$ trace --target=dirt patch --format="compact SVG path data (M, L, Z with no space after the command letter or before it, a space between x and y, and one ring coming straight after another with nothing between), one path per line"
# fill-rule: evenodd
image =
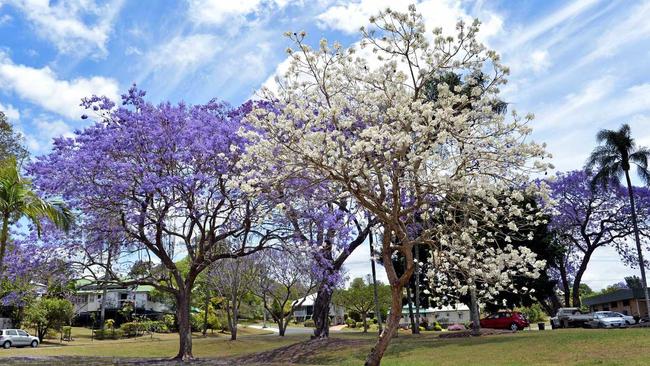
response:
M325 349L329 352L335 352L339 350L349 349L350 347L365 346L367 342L360 340L333 338L316 339L298 343L267 351L253 354L231 359L234 364L241 365L252 365L277 364L281 365L305 363L310 357Z
M439 338L462 338L474 336L469 329L465 331L451 332L447 332L440 334ZM480 329L479 336L501 335L502 334L511 334L516 333L511 330L495 329Z

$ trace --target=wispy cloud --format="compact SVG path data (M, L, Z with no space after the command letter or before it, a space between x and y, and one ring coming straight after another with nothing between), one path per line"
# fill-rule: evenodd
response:
M350 34L357 34L362 26L368 25L370 16L376 15L379 11L389 8L400 11L405 11L410 4L415 4L418 10L423 16L428 29L431 30L435 27L441 27L448 32L454 31L457 20L471 21L472 17L463 8L463 3L459 0L426 0L422 1L404 0L362 0L358 2L339 3L328 8L322 13L317 16L317 23L321 28L337 30ZM490 12L484 12L480 15L483 22L481 37L487 38L501 31L503 21L497 14Z
M67 53L90 54L105 56L107 52L106 46L112 29L113 23L125 0L113 0L101 5L92 0L80 1L63 0L55 2L40 0L10 0L7 2L23 13L25 17L32 25L34 30L39 36L52 42L60 52ZM93 19L92 23L87 21Z

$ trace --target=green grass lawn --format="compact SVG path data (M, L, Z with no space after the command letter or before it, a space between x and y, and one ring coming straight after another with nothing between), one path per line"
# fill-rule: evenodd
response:
M384 358L382 365L512 365L650 365L650 329L602 330L574 329L537 332L527 331L504 335L486 336L481 338L439 339L436 331L417 336L402 334L393 340ZM73 342L48 343L36 349L29 348L0 350L0 357L14 356L47 355L139 357L172 357L177 350L178 340L176 334L155 334L153 339L147 336L134 339L91 341L88 333L76 327L72 334L78 333ZM196 333L194 341L194 354L198 357L218 358L242 355L269 350L310 339L308 335L285 336L252 334L254 329L244 328L240 330L241 338L233 343L225 334L214 334L204 338ZM323 349L303 356L300 362L306 365L361 365L376 336L374 333L332 333L333 338L348 340L351 344L344 343L334 349Z

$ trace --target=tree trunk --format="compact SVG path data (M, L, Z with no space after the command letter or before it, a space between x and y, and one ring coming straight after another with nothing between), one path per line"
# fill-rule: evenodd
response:
M381 334L382 330L382 320L379 303L378 294L375 263L374 256L373 240L373 236L371 233L369 236L369 242L371 261L371 268L373 284L373 290L375 310L375 316L378 321L378 333Z
M237 339L237 334L238 328L237 330L238 320L238 313L239 305L238 300L234 300L236 301L233 301L232 312L232 322L233 322L231 330L231 340L233 341ZM233 300L235 298L234 294L233 296Z
M650 298L646 279L645 266L640 239L640 236L637 221L636 209L632 186L628 170L625 170L626 179L628 188L628 192L631 208L632 217L634 232L639 264L641 274L641 278L644 294L648 315L650 315Z
M581 264L575 276L572 289L572 303L573 307L581 307L580 290L581 279L585 272L587 268L588 263L593 252L589 251L584 254Z
M194 359L192 352L192 335L190 317L191 286L179 288L176 298L177 302L177 308L176 312L178 323L179 341L180 341L178 353L174 359L185 361Z
M4 273L3 268L4 260L6 249L7 251L8 237L9 221L10 215L8 211L3 214L2 230L0 233L0 274Z
M566 307L570 307L570 302L571 294L570 285L568 280L568 276L565 265L563 260L559 267L561 280L564 294L563 293L564 302L564 306Z
M398 277L392 262L393 249L391 247L392 241L392 237L385 234L382 239L382 255L384 266L391 288L391 311L384 329L380 334L374 346L368 355L365 364L367 366L378 366L389 344L391 339L396 333L402 313L402 294L403 288L408 282L414 270L413 263L413 257L411 248L405 247L401 254L405 256L405 270L402 276Z
M391 286L391 290L392 300L390 313L387 318L386 326L379 336L375 345L367 357L365 363L366 366L376 366L380 365L381 360L389 344L399 325L402 311L402 292L403 288L401 286L397 287Z
M416 334L416 327L415 320L412 307L411 293L410 288L410 284L406 286L407 294L407 299L408 311L411 324L411 330L412 334Z
M228 326L231 336L231 340L236 340L236 333L237 331L236 326L236 322L234 318L234 312L231 306L231 304L230 300L226 300L226 311Z
M278 319L277 324L278 324L279 336L285 337L286 325L284 320L284 316L280 316Z
M103 330L105 329L105 315L106 303L107 291L109 271L111 264L111 249L109 245L107 256L107 266L106 271L104 275L104 280L102 284L102 298L100 306L100 329Z
M205 308L203 321L203 325L202 334L204 337L207 335L208 321L208 311L209 307L210 299L209 295L206 294L205 302L204 304Z
M322 283L318 291L316 299L314 303L312 318L315 324L314 334L314 338L328 338L329 334L329 316L332 293L331 288L326 283Z
M367 317L367 313L365 312L362 313L363 321L363 329L364 327L363 333L367 333L368 329Z
M478 301L476 292L475 283L470 288L470 310L472 314L472 334L476 336L480 335L480 314Z

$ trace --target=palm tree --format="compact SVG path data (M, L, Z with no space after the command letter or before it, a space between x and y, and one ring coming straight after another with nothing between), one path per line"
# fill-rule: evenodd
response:
M648 169L648 162L650 155L650 151L645 147L636 148L634 140L630 135L630 126L624 123L618 131L614 131L605 129L598 132L597 141L604 144L597 146L591 154L586 164L585 169L590 172L596 166L597 171L592 181L592 185L607 185L609 181L620 182L620 178L623 174L626 180L631 208L631 213L643 288L645 296L646 306L650 315L650 297L648 291L643 257L637 221L636 209L632 185L629 172L632 164L636 165L638 175L645 183L650 185L650 173Z
M9 241L9 226L24 217L31 221L37 228L39 235L42 229L41 220L47 218L58 227L67 231L73 220L71 211L64 206L63 202L56 200L45 200L39 197L33 190L30 180L21 177L16 159L12 157L0 162L0 217L2 221L2 228L0 232L0 275L2 272L4 259Z

